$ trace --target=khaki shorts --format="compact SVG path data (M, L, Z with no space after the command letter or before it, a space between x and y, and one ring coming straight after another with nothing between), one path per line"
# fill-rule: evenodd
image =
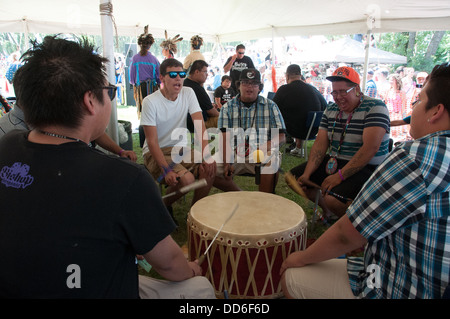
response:
M351 290L347 270L347 259L332 259L317 264L313 264L298 268L290 268L286 270L285 275L286 286L290 295L295 298L300 299L356 299Z
M164 280L160 280L145 276L139 275L139 295L141 299L216 299L213 287L206 277L198 276L179 282L175 282Z
M189 157L193 157L193 151L188 155L186 162L184 160L179 163L174 165L172 168L173 171L178 174L183 171L188 171L192 172L195 178L198 178L198 169L201 163L195 163L189 160ZM157 181L162 175L161 168L151 155L149 152L144 155L144 163L146 167L150 173ZM167 147L161 149L166 160L169 164L173 162L172 157L172 151L173 147ZM164 183L164 178L159 182Z

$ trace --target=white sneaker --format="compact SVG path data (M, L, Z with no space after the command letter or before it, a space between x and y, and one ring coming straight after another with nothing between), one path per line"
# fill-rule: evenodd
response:
M290 154L293 155L297 156L304 157L304 150L302 148L298 148L296 147L290 151Z

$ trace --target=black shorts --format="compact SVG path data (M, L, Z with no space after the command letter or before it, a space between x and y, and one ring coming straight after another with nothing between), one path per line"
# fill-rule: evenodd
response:
M377 167L376 165L366 165L365 167L355 174L349 177L343 181L338 185L331 189L333 192L346 198L355 199L364 184L369 178ZM325 178L329 176L326 172L325 168L330 157L331 156L327 155L322 162L315 172L311 176L311 181L319 185L321 185ZM303 173L306 167L306 162L290 170L291 173L298 179ZM337 159L338 165L338 169L342 169L348 162L347 160ZM346 204L346 200L335 196L333 196L342 202Z

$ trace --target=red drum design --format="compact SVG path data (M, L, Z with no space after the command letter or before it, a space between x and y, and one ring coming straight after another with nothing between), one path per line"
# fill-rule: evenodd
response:
M231 298L277 298L282 296L279 271L281 264L290 253L304 248L306 244L307 226L305 215L301 207L292 201L277 195L267 193L242 191L222 193L211 195L200 200L191 208L187 221L188 233L188 253L190 261L198 258L204 253L219 229L230 214L237 202L239 207L234 215L223 228L208 252L202 266L204 275L211 281L218 298L222 298L225 289Z

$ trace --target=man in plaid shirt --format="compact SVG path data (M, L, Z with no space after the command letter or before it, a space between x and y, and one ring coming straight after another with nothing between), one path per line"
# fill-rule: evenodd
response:
M222 106L218 120L218 128L222 131L224 144L223 149L224 176L229 179L232 171L235 175L254 174L260 179L259 190L265 192L273 192L276 185L278 168L280 164L277 156L272 156L272 160L268 161L269 157L278 150L279 144L284 143L286 127L281 113L277 105L271 100L259 95L262 89L261 74L255 69L243 69L237 83L239 92L237 96ZM261 163L267 162L267 165L261 165Z
M306 250L291 254L282 265L283 280L282 284L286 297L306 298L441 298L450 281L450 113L450 63L435 66L412 112L410 134L416 140L406 142L395 149L378 168L367 182L345 215ZM331 259L367 244L363 260L349 259Z

